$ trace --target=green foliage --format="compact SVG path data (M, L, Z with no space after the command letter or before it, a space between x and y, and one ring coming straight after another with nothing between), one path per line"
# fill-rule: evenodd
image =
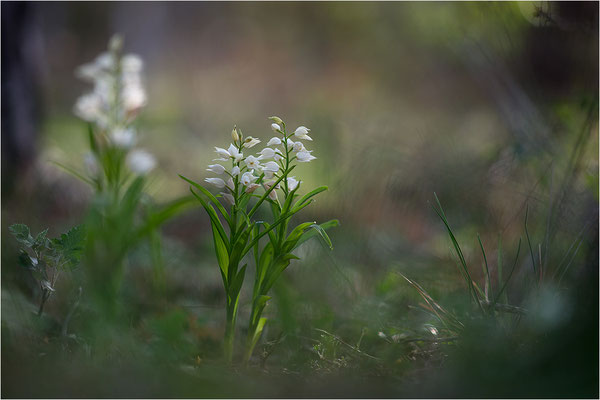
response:
M45 303L55 290L55 284L61 272L78 267L86 237L84 226L77 226L57 238L51 239L47 237L48 229L37 234L35 238L31 235L29 227L24 224L14 224L9 227L9 231L15 238L20 245L18 260L19 265L29 270L41 289L42 295L38 315L42 314Z

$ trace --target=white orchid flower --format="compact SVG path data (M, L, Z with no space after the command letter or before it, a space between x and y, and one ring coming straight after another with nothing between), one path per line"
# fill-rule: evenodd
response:
M279 171L279 166L276 162L272 161L269 161L263 165L263 171L267 171L275 173Z
M287 177L287 179L288 189L291 191L295 190L302 181L299 181L294 178L296 177Z
M220 192L220 193L225 200L231 205L235 205L235 200L232 194L223 192Z
M233 179L231 177L227 180L226 185L226 187L230 189L232 191L234 191L235 186L234 185Z
M296 142L295 142L293 146L292 145L293 151L297 152L306 151L306 150L302 142L298 141Z
M136 140L136 134L134 129L130 128L128 129L118 128L111 132L110 138L113 144L117 147L125 149L131 148L135 144Z
M233 159L234 157L235 162L240 162L243 157L243 153L240 153L237 147L232 144L231 143L227 151Z
M305 151L307 150L299 152L296 155L298 162L309 162L312 160L316 159L316 157L315 157L310 154L312 151Z
M226 150L222 148L218 147L215 147L215 151L220 158L214 160L217 161L229 161L230 157L231 159L231 154Z
M128 54L124 55L121 61L121 66L122 70L126 73L138 73L142 71L143 67L143 60L138 56L134 54Z
M234 166L231 172L232 177L233 176L236 176L240 174L240 168L238 166Z
M222 175L226 168L219 164L212 164L214 165L209 165L207 171L209 171L220 175L221 173Z
M249 169L257 169L261 166L260 165L259 159L251 155L244 160L246 165Z
M275 123L271 124L271 129L275 132L280 132L281 130L281 129L280 125L279 125Z
M95 64L100 68L107 70L114 68L115 64L115 59L111 53L108 52L104 52L97 56L95 60Z
M79 97L74 107L74 112L77 116L86 121L91 122L95 121L102 113L103 103L101 97L97 93L93 92Z
M244 147L249 148L250 148L261 142L259 139L251 137L247 137L243 145Z
M259 160L274 158L275 154L279 153L281 152L277 149L273 149L268 147L265 147L259 154L261 155L258 157L258 161Z
M247 187L245 191L247 193L252 193L261 185L254 183L250 183Z
M153 155L146 151L141 149L136 149L128 153L126 161L130 169L135 173L142 175L146 174L152 170L156 165L156 161Z
M304 126L299 126L295 131L294 135L299 139L312 141L312 139L308 134L310 131L310 129L309 129Z
M264 182L264 187L265 185L266 190L269 190L273 185L276 181L275 180L271 180L273 181ZM280 189L280 183L276 183L278 184L275 187L275 189Z
M294 141L288 138L287 141L285 138L284 141L286 143L287 147L288 150L292 150L295 143Z
M282 143L281 139L277 137L273 137L268 141L267 146L273 146L280 145Z
M220 178L205 178L205 182L215 185L217 188L221 189L225 187L226 185L224 180Z
M248 171L250 172L245 172L241 177L241 183L245 186L247 186L255 181L257 178L253 173L253 172Z
M125 85L122 91L122 99L124 108L128 112L134 112L138 110L142 107L146 105L147 99L145 90L139 85Z

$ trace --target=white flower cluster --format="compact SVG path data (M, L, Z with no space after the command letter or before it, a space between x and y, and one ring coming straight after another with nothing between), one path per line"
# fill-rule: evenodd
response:
M220 193L231 205L235 204L236 188L237 183L242 184L246 193L252 193L261 185L255 182L262 174L264 177L263 186L265 190L269 190L294 159L299 162L309 162L315 158L300 140L313 140L307 133L311 130L301 125L295 130L294 136L299 140L295 142L285 135L278 124L274 123L270 127L276 132L282 134L284 138L274 137L268 141L267 146L256 155L243 156L242 148L250 148L259 143L259 140L251 137L242 142L240 136L235 128L232 134L234 142L242 145L231 144L228 149L215 147L215 151L219 157L212 161L232 161L231 171L220 164L209 165L207 171L220 175L225 174L230 177L226 180L219 178L208 178L204 180L220 189L224 188L229 191ZM288 191L294 191L301 182L294 177L286 177L286 186ZM277 200L277 190L273 190L268 194L271 200ZM275 189L281 189L279 182Z
M79 67L76 71L76 75L83 80L92 84L94 90L81 96L75 103L74 112L79 118L94 124L99 131L106 134L110 145L127 152L126 161L130 169L137 174L146 174L156 166L156 160L150 153L141 149L132 149L137 141L137 134L131 124L141 109L147 102L146 92L142 84L143 61L139 56L132 54L120 55L122 44L120 37L114 37L109 44L109 51L101 54L93 61ZM85 160L88 171L99 171L98 165L91 165L98 162L92 154L87 154Z

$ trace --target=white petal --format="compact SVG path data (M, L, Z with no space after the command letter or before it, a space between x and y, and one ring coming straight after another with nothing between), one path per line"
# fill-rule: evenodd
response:
M277 137L272 137L267 144L267 146L271 146L280 145L282 143L281 139Z
M156 165L156 161L153 155L146 151L141 149L136 149L129 153L126 160L129 167L133 172L142 175L147 173L151 171Z
M224 186L225 188L225 182L220 178L205 178L205 182L215 185L217 188L222 189Z

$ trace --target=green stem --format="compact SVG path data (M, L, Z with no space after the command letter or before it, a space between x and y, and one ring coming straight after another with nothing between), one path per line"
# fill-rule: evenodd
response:
M226 314L226 325L224 341L224 353L225 359L228 364L231 364L233 359L234 342L235 332L235 328L237 313L237 301L231 301L228 299Z

